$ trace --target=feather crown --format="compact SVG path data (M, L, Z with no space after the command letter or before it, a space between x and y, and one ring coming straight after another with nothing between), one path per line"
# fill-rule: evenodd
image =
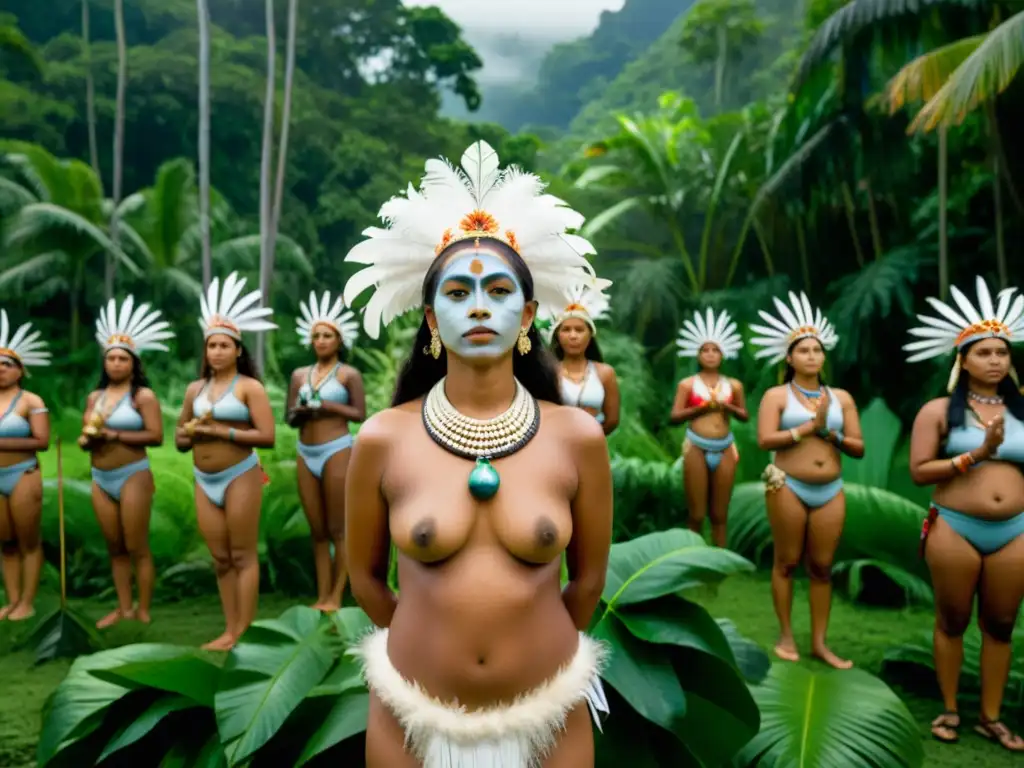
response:
M345 308L342 297L338 296L332 305L330 291L325 291L318 302L315 292L311 291L308 302L300 301L299 307L301 316L296 320L296 330L306 347L310 344L313 331L317 325L327 325L340 335L343 345L347 350L353 347L358 336L358 324L353 313Z
M562 301L558 304L539 307L538 316L550 320L553 329L566 320L572 318L580 319L587 323L592 332L596 334L595 322L607 318L610 307L610 298L605 290L612 285L612 281L600 278L595 278L590 281L567 285L562 296Z
M353 247L344 260L367 266L349 278L343 293L344 303L351 306L359 295L372 287L373 294L363 310L365 331L372 338L378 338L381 325L387 325L396 317L421 305L423 280L434 261L451 245L462 240L494 239L507 245L522 257L534 279L535 297L540 304L557 304L566 288L594 274L586 256L595 252L592 245L580 236L566 233L583 225L584 217L557 198L543 192L545 186L539 177L511 166L501 171L497 152L482 140L470 146L461 157L461 169L442 159L428 159L419 191L410 184L403 197L395 197L383 205L378 214L387 228L371 227L362 232L368 238Z
M910 329L908 333L919 340L908 342L903 348L909 355L906 362L917 362L962 349L965 345L984 338L1000 338L1010 343L1020 343L1024 327L1024 295L1019 294L1014 298L1017 289L1012 287L998 292L995 304L985 282L979 275L976 279L977 307L954 285L949 289L956 308L932 296L925 300L938 313L938 317L918 315L918 319L923 325Z
M777 297L772 298L778 314L778 318L761 309L758 313L767 325L750 324L751 330L760 335L751 339L751 344L762 348L755 354L755 358L769 358L769 365L784 360L790 347L795 343L806 338L816 338L825 350L831 350L839 340L834 328L820 310L812 307L806 294L802 292L798 295L788 292L790 307Z
M273 309L259 306L261 295L259 290L252 291L240 298L246 283L245 278L240 278L236 272L231 272L224 281L222 290L219 278L213 278L205 295L201 296L201 316L199 322L205 337L217 334L224 334L241 342L241 333L248 331L262 331L276 329L276 325L265 319L272 314Z
M174 337L168 322L160 319L162 314L160 310L151 310L149 302L135 306L133 296L129 295L124 301L118 311L116 300L112 298L100 311L96 321L96 332L95 337L105 353L111 349L120 348L136 354L150 350L168 351L168 347L161 342Z
M735 359L743 345L743 341L737 330L737 326L727 311L723 310L716 316L714 309L708 307L705 314L695 310L692 320L685 320L679 331L677 342L679 357L697 357L702 347L709 343L717 346L725 359Z
M27 322L19 326L11 335L11 328L6 310L0 309L0 356L15 360L24 367L41 366L46 366L50 364L50 354L46 349L47 343L40 339L41 330L32 330L32 322Z

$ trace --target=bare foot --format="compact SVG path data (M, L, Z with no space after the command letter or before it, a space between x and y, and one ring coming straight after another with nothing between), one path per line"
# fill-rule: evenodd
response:
M230 634L227 632L202 646L200 649L210 651L230 651L234 646L237 640Z
M23 621L31 618L35 616L35 610L33 606L28 606L20 604L13 607L11 611L7 614L7 619L11 621Z
M332 613L338 611L340 608L340 602L336 602L332 599L325 602L320 605L320 610L326 613Z
M824 646L813 649L813 656L817 658L836 669L843 670L853 668L853 661L843 659L834 654L831 650Z
M151 616L148 610L136 609L132 618L139 622L147 625L151 623Z
M794 662L799 661L800 657L795 642L792 638L780 640L773 649L778 658L785 661Z
M325 600L319 600L311 606L314 610L323 611L327 610L326 606L328 602Z
M128 620L134 617L134 611L123 612L119 607L95 623L98 630L108 628L118 623L123 620Z
M12 612L16 605L16 603L11 603L0 608L0 621L6 620L9 614Z

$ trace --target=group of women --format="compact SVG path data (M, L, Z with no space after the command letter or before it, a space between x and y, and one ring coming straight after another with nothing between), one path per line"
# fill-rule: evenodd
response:
M616 372L600 359L596 323L609 309L605 288L587 259L594 249L575 232L584 220L528 173L500 166L495 150L480 141L466 150L458 167L430 159L421 186L389 201L346 260L362 265L332 304L330 295L301 304L297 332L317 361L291 375L286 422L299 430L298 487L313 535L319 609L336 610L346 584L376 627L353 647L371 694L366 744L367 766L580 766L594 763L593 730L610 710L599 678L607 649L586 633L604 586L612 532L612 478L606 438L620 422ZM983 687L980 733L1015 751L1024 745L999 719L1013 627L1024 589L1018 553L1024 545L1024 401L1012 379L1008 346L1024 332L1024 297L1006 289L993 301L979 278L977 308L954 289L955 307L930 299L940 318L922 317L910 361L956 352L950 395L925 405L913 426L911 468L915 482L937 486L921 540L936 592L935 656L946 711L932 725L936 739L958 738L957 682L974 595L980 595ZM838 340L832 325L802 296L791 295L752 327L757 357L785 365L784 384L766 391L757 409L758 444L773 454L763 476L774 543L772 594L781 629L775 654L786 661L800 658L790 625L794 570L802 560L810 573L811 653L838 669L851 666L826 646L831 566L846 515L840 457L865 454L856 405L847 391L826 386L821 367ZM257 290L244 295L244 281L233 275L212 283L200 305L205 348L200 378L188 387L175 433L175 446L194 455L197 519L215 562L226 630L206 648L230 649L254 617L258 592L257 534L264 475L254 449L274 445L275 427L269 401L241 339L244 332L274 329ZM143 373L140 353L161 349L172 333L159 314L129 298L119 307L112 301L96 323L104 371L86 406L80 445L92 455L94 509L109 546L119 606L100 625L130 618L148 622L154 576L146 531L154 487L145 448L163 442L159 404ZM692 529L710 517L713 543L726 545L726 511L739 458L729 421L748 419L744 387L722 372L723 361L737 358L743 342L727 312L696 313L680 330L679 355L696 359L698 371L679 383L670 420L686 424L682 466ZM49 442L47 408L20 385L27 368L49 362L38 332L26 324L10 335L6 315L0 312L0 532L7 603L0 618L29 617L42 561L38 529L41 488L36 454ZM369 290L362 326L372 339L397 316L418 309L423 317L412 350L398 376L391 407L369 418L354 441L348 426L366 418L361 374L343 361L358 332L349 305ZM388 586L390 545L397 548L401 599ZM536 319L548 320L550 355L537 332Z

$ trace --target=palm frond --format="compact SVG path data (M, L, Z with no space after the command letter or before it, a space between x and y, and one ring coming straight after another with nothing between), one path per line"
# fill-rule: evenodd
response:
M926 102L934 98L953 73L978 47L985 40L986 34L964 38L940 47L918 57L907 64L892 78L886 89L886 97L891 115L900 110L908 103L918 101Z
M1007 88L1016 76L1024 60L1024 10L1012 16L989 33L977 47L949 77L945 83L920 111L908 128L908 132L929 131L940 125L949 126L962 124L969 113L983 103L992 99Z
M4 177L0 177L0 214L8 214L24 206L33 202L37 202L37 198L27 189L23 186L12 180Z
M0 289L18 290L27 282L31 283L43 276L64 271L67 255L59 251L51 251L44 253L40 253L18 262L0 272Z
M751 207L753 211L757 211L766 200L776 195L783 186L796 174L802 171L805 165L821 148L846 131L847 123L845 118L841 117L827 123L810 138L803 142L799 146L779 167L771 177L764 182L756 194Z

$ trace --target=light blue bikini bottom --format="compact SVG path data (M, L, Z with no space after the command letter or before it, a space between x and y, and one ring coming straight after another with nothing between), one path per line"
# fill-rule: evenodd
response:
M932 506L941 518L958 534L974 547L981 554L988 555L998 551L1024 533L1024 511L1006 520L985 520L944 507L932 502Z
M151 466L147 457L138 461L110 470L102 470L95 468L91 470L93 482L114 501L119 501L124 484L130 478L139 472L149 470Z
M333 440L320 444L305 444L300 441L297 445L297 450L312 475L317 479L321 479L325 465L332 456L351 447L354 441L353 434L345 434Z
M815 509L823 506L836 497L843 490L843 481L841 477L824 484L810 484L786 475L785 483L796 496L810 509Z
M704 452L708 470L713 472L720 464L723 454L734 442L734 436L731 432L722 438L710 438L699 435L686 428L686 440Z
M0 468L0 496L9 497L14 490L18 483L24 473L37 467L38 463L37 459L33 458L7 467Z
M224 508L225 496L228 488L233 481L246 472L259 464L258 455L254 452L237 464L215 473L206 473L194 467L194 475L196 481L211 503L220 508Z

